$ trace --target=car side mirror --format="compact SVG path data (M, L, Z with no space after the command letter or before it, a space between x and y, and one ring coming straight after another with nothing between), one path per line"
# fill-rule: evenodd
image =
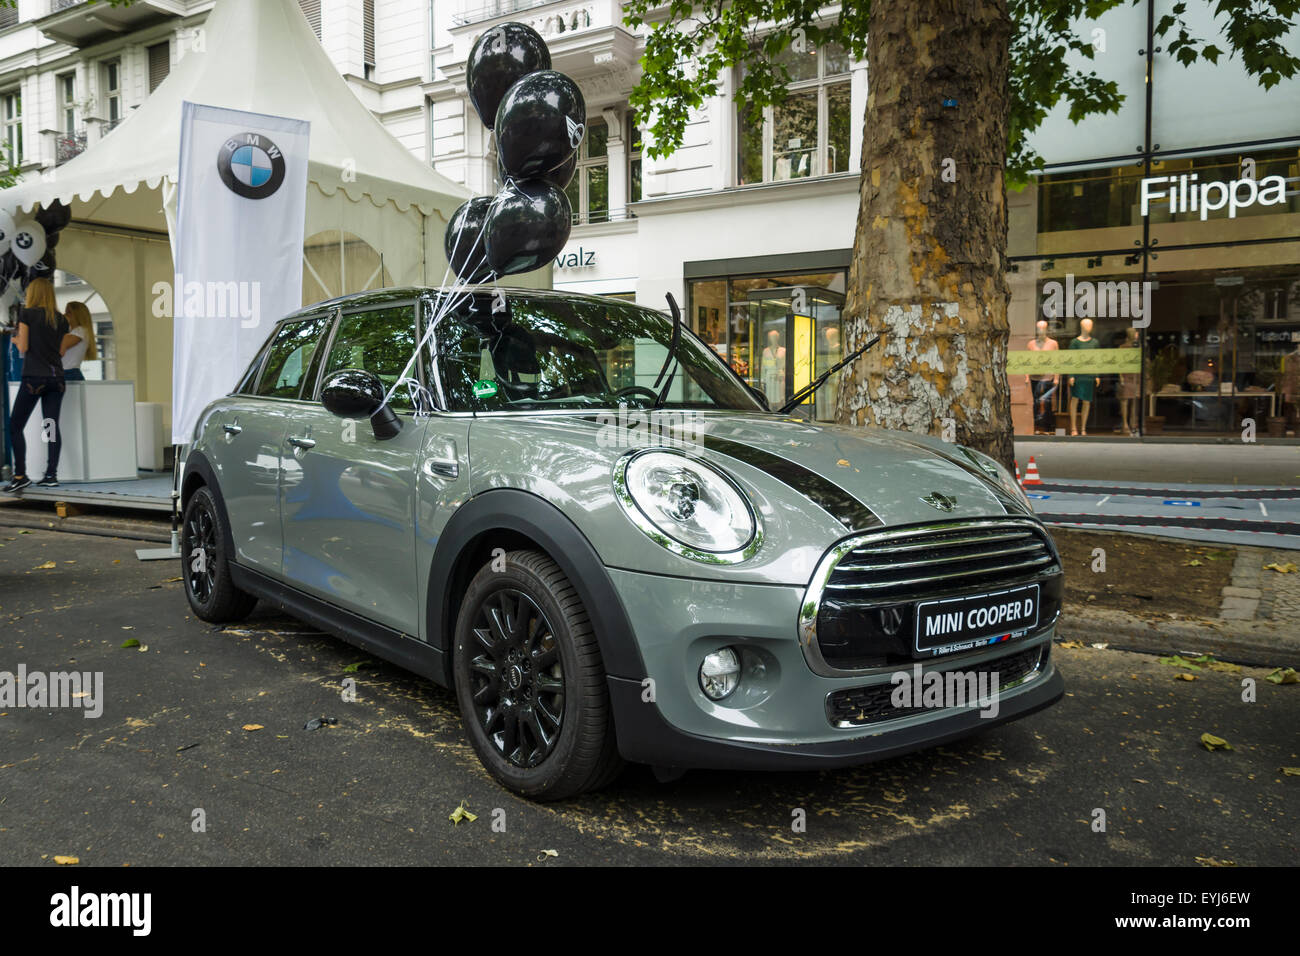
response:
M396 436L401 430L401 420L389 405L384 404L385 391L381 382L373 373L360 369L343 369L329 375L323 384L321 394L322 403L327 410L338 417L357 420L369 417L376 440L385 440Z

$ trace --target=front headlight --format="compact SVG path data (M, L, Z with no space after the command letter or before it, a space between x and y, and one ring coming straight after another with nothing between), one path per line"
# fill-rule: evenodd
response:
M995 481L1024 507L1027 512L1032 513L1033 507L1021 486L1015 481L1014 477L1004 466L988 455L965 446L959 446L963 454L976 465L989 477Z
M734 563L750 557L756 551L762 533L754 512L743 492L727 477L699 459L667 451L647 450L627 454L615 464L613 479L616 496L633 523L663 547L685 557L709 563Z

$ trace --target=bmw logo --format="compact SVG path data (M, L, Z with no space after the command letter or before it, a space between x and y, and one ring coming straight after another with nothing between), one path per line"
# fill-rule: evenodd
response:
M274 194L283 182L285 174L285 160L279 148L264 134L245 132L229 138L223 145L219 153L217 163L219 175L226 186L241 197L252 199L266 198Z

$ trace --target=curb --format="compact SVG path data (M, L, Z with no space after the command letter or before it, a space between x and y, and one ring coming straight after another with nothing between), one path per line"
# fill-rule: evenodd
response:
M116 523L110 520L80 517L70 518L53 518L19 513L5 509L0 511L0 526L18 529L52 531L76 534L83 534L170 545L171 539L169 525L158 531L154 531L145 526L129 523Z
M1078 640L1087 644L1106 643L1110 648L1166 656L1177 653L1186 656L1213 655L1217 660L1267 667L1300 666L1300 638L1294 627L1288 628L1279 622L1255 622L1194 620L1153 622L1121 611L1083 608L1076 605L1065 605L1058 627L1058 640Z

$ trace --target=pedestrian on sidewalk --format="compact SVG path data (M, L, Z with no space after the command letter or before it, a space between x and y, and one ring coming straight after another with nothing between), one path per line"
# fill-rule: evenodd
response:
M10 429L14 453L14 477L3 490L8 493L15 493L33 484L26 473L26 445L24 430L32 412L39 401L43 420L43 437L47 443L47 460L44 476L38 484L43 487L57 487L57 469L61 447L61 437L58 423L65 386L62 362L62 355L81 339L72 335L66 318L58 311L53 286L49 279L40 278L31 281L26 290L25 308L20 311L14 341L23 358L20 386L11 411Z

